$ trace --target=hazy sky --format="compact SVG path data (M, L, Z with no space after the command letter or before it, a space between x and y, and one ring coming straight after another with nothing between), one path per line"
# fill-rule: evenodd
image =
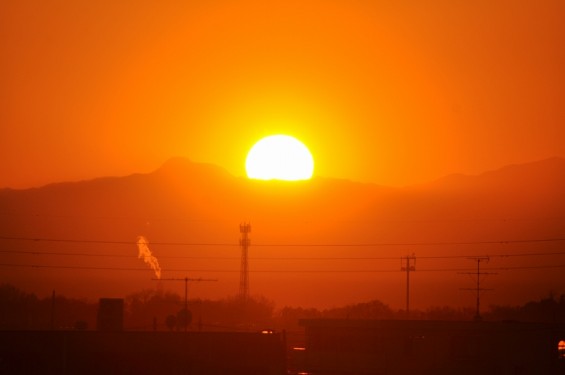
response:
M327 1L129 1L19 0L0 3L0 187L30 187L52 182L151 171L174 155L219 165L236 175L243 175L246 151L262 136L277 133L292 134L308 145L315 157L316 174L397 186L429 180L454 172L477 173L505 165L565 154L565 2L561 0L523 1L445 1Z

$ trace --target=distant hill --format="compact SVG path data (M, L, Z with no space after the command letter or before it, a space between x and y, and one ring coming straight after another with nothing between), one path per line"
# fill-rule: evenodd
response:
M534 190L544 191L546 189L553 191L565 185L565 159L556 157L552 158L519 165L510 165L493 171L489 171L476 176L457 174L451 175L425 185L433 189L461 189L465 190L474 189L479 189L483 190L488 189L522 191L530 193Z
M344 180L321 178L298 182L256 181L234 177L219 167L175 157L152 173L57 184L26 190L0 189L0 267L4 280L45 293L53 288L64 289L66 293L94 297L104 294L121 294L138 289L155 287L151 272L137 257L136 239L140 235L146 236L167 277L194 276L212 276L222 279L216 285L195 285L197 292L213 296L237 293L239 276L239 223L246 221L252 224L250 262L252 291L285 303L338 304L378 298L395 305L403 305L403 279L399 273L401 256L414 253L419 257L416 278L420 278L420 305L443 304L465 304L470 296L460 292L459 287L470 287L468 279L448 270L473 268L473 262L465 257L480 254L543 253L564 251L564 241L546 241L565 237L565 159L556 158L506 167L474 176L453 175L425 184L403 188L393 188ZM538 298L531 293L565 292L565 284L558 275L563 269L556 268L538 272L513 271L492 280L509 301L519 301L519 292L530 293L523 298ZM565 256L493 257L489 267L565 264ZM463 257L435 259L425 257L434 255ZM418 282L415 278L414 293L418 294ZM443 293L436 293L439 284Z

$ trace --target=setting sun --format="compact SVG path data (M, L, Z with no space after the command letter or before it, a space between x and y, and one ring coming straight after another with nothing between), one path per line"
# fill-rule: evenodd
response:
M146 1L0 0L0 374L95 373L108 375L138 372L263 375L405 373L504 374L516 373L565 374L565 21L565 0L518 1L254 0Z
M246 170L248 178L266 180L303 180L310 179L313 173L314 165L313 157L307 147L301 142L295 138L285 135L273 135L264 138L259 141L252 147L247 156L246 163Z

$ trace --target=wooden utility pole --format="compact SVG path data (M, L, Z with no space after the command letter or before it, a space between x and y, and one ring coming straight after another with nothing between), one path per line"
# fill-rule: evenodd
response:
M197 279L185 277L183 278L175 278L157 279L153 279L151 280L160 281L184 281L185 285L184 302L184 309L186 316L184 324L184 329L186 333L188 326L188 281L192 282L215 281L219 281L216 279L211 279L195 278Z
M497 274L495 273L485 272L481 272L480 268L481 264L485 262L488 263L490 259L487 255L487 257L473 257L469 258L477 263L477 267L476 272L461 272L461 274L474 275L476 278L476 288L461 288L461 290L467 290L476 292L476 309L475 320L479 321L483 320L480 314L480 298L481 292L489 290L493 290L494 289L481 288L480 284L481 282L482 276Z
M410 283L410 271L414 272L415 270L415 266L416 258L414 254L412 256L408 256L400 258L402 262L404 262L401 267L401 271L405 271L406 273L406 316L409 317L410 309L409 305Z

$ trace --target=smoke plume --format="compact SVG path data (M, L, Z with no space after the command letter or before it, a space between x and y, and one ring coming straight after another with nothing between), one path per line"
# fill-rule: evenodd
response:
M139 253L138 254L138 258L141 259L152 268L155 273L156 278L159 279L161 278L161 268L157 259L157 258L152 255L151 251L148 246L148 240L143 236L139 236L137 242L138 249Z

